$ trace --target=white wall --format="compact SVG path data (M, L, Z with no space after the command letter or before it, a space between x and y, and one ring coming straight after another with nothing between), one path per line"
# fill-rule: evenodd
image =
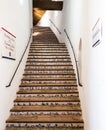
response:
M32 1L26 0L1 0L0 3L0 29L1 31L1 27L3 27L10 32L16 36L16 59L15 61L2 58L2 47L1 49L2 43L2 36L0 31L0 129L1 130L3 130L5 127L5 122L8 117L10 113L9 114L10 109L13 105L13 100L14 100L16 96L16 92L20 83L20 80L22 76L23 70L24 69L23 66L25 63L25 58L23 61L19 69L20 71L20 72L18 71L10 87L8 88L6 88L6 84L7 86L9 82L21 57L26 46L29 38L30 32L30 28L32 28ZM27 53L26 54L27 56Z
M88 8L89 12L88 14L89 20L89 33L90 37L89 42L90 40L90 45L92 46L92 37L91 39L92 33L92 29L99 18L100 18L102 26L102 41L97 47L93 48L91 47L91 59L90 76L90 84L89 89L90 97L89 95L90 105L89 104L90 112L89 119L90 124L90 129L92 130L96 129L97 130L106 130L105 119L106 121L106 101L105 103L106 96L105 91L106 93L106 81L105 77L106 67L106 61L105 57L106 53L106 38L105 36L106 32L105 27L106 29L106 16L105 11L106 13L106 6L105 8L106 1L104 0L97 0L99 1L94 0L90 0L88 3L89 9ZM92 117L92 120L90 120L91 119Z
M77 59L78 61L79 53L79 45L80 37L82 40L82 46L80 54L80 57L81 61L79 61L82 69L81 74L82 78L81 76L83 87L84 88L79 88L81 101L83 112L83 116L85 124L85 130L106 130L106 124L105 126L106 116L106 101L105 103L106 95L106 81L105 77L106 73L106 57L105 59L106 53L106 35L105 37L106 31L106 9L105 4L106 4L105 0L75 0L64 0L64 7L62 11L57 11L51 12L53 11L47 11L43 18L39 23L38 25L49 26L50 26L57 36L59 38L60 42L64 42L66 43L73 61L72 51L70 47L69 42L66 37L64 32L64 28L66 29L69 36L74 47ZM92 29L97 21L98 19L99 18L100 18L102 25L102 41L97 47L93 48L92 45ZM49 20L50 18L55 25L61 32L61 35L54 26Z

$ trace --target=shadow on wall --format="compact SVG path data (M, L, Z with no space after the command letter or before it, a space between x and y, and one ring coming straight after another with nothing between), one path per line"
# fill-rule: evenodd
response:
M34 9L33 10L33 26L35 26L39 21L45 13L46 11L47 10Z

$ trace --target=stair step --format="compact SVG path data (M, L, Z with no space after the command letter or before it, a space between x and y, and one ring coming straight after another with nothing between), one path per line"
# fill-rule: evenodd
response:
M45 58L46 59L42 58L43 59L38 58L40 59L36 58L37 59L34 58L32 59L27 59L27 62L71 62L71 60L69 59L47 59Z
M43 56L28 56L28 59L70 59L70 57L68 56L45 56L41 55Z
M36 87L31 86L33 87L29 86L24 86L26 87L22 86L21 85L20 90L77 90L77 87L75 85L71 85L71 87L65 87L67 86L63 87L55 87L57 86L52 87L48 86L47 88L47 86L43 87L38 87L40 86Z
M73 74L74 72L74 70L55 70L47 69L49 70L45 69L45 70L40 69L36 70L32 69L34 70L27 70L29 69L25 70L25 74L39 74L37 73L42 74L40 73L47 74Z
M61 46L59 47L66 46L66 44L65 43L55 42L50 41L46 42L38 41L40 42L36 41L35 41L31 43L31 46L36 46L34 45L41 46L53 46L51 45L55 46L53 45L57 46Z
M53 49L57 49L55 50L60 49L62 49L63 50L68 48L64 45L63 46L59 45L52 45L54 44L50 45L40 45L36 44L38 45L34 44L36 45L32 45L31 44L30 49L40 50L41 49L51 49L49 50Z
M22 81L72 81L70 80L75 81L76 81L76 78L23 78Z
M48 116L53 115L51 116L55 115L53 116L60 115L64 115L77 116L81 116L82 114L83 113L79 110L73 111L69 110L71 111L56 111L58 110L54 111L41 111L37 110L39 111L13 111L11 112L11 116L18 116L23 115L21 116L26 116L37 115L35 116L39 115L37 116L41 115L45 116L50 115ZM40 107L42 107L41 105ZM33 107L33 106L32 105L32 107Z
M52 69L52 70L59 69L64 69L66 70L71 69L69 70L73 69L73 66L52 66L54 65L49 66L43 65L45 66L41 65L43 66L36 66L38 65L32 66L30 66L26 65L25 69L35 69L33 70L40 69L44 69L42 70L49 69L47 70Z
M45 42L43 41L38 41L40 42L36 41L34 41L30 44L32 45L36 45L40 46L45 45L50 45L50 46L54 45L58 45L63 46L61 45L66 46L65 43L62 43L50 41Z
M14 106L58 106L56 105L61 106L65 105L68 106L80 106L80 101L76 101L76 102L69 100L70 101L65 102L67 101L58 101L54 102L50 101L46 101L40 102L41 101L37 102L33 101L27 102L29 101L24 101L20 102L22 101L18 102L14 102Z
M61 49L55 50L57 49L53 50L54 49L50 50L43 50L45 49L41 50L42 49L38 50L29 50L29 53L68 53L67 50L59 50Z
M16 106L10 110L12 111L10 112L20 112L31 111L29 112L34 111L81 111L81 108L78 106L41 106L43 107L39 106Z
M61 65L67 66L67 65L71 66L72 64L69 62L66 63L62 62L27 62L26 65L32 65L36 66L34 65L44 66L48 66L52 65L55 66L53 65L58 66L63 66Z
M41 63L42 65L42 63L45 64L57 64L55 65L60 64L69 64L70 66L71 62L72 61L69 61L65 60L67 61L60 60L56 61L58 60L39 60L33 59L35 60L27 60L27 63L32 64L36 63L37 64Z
M76 81L75 83L69 84L21 84L20 87L70 87L74 86L77 87Z
M29 52L29 55L45 55L50 56L48 55L53 56L51 55L56 56L69 56L68 52L63 52L57 53L59 52L55 53L57 52L49 52L51 53L45 52L40 53L42 52Z
M72 116L74 117L70 116L27 116L29 117L25 116L20 116L12 117L13 116L9 117L9 119L5 122L8 123L83 123L82 117L76 116Z
M49 69L47 65L46 67L44 66L43 65L44 69L43 69L38 66L37 65L38 68L37 69L33 69L33 67L31 70L30 66L27 70L27 68L24 69L28 72L32 72L33 71L39 72L42 71L40 72L44 71L49 73L54 72L54 73L57 72L61 72L59 73L63 72L64 73L65 72L74 73L74 69L72 68L63 67L65 68L58 68L60 67L56 68L57 67L53 68L54 67L50 68L49 66ZM35 67L36 67L36 66L35 65ZM42 67L42 66L41 65L41 67Z
M55 65L51 64L47 64L49 65L43 64L44 65L40 64L42 65L38 65L35 63L36 64L31 64L27 63L26 66L33 66L37 67L35 66L44 67L73 67L73 65L71 64L53 64Z
M67 101L64 101L60 102L62 101L54 102L47 101L39 102L32 102L34 101L27 102L23 101L25 102L14 102L14 106L41 106L39 107L46 106L58 106L56 105L61 106L65 106L63 105L70 106L79 106L80 108L80 102L73 102L69 101L65 102Z
M4 130L84 130L84 128L37 128L39 127L35 128L31 128L25 127L23 128L7 128Z
M65 85L70 84L76 84L76 81L21 81L21 84L55 84L53 85L60 84L67 84Z
M40 44L34 43L36 44L32 44L31 43L30 48L34 49L32 48L67 48L65 44L64 45L58 44L44 44L46 43L42 44Z
M76 75L73 73L69 73L65 72L67 73L63 72L59 73L60 72L56 73L25 73L23 74L24 76L28 75L33 76L37 76L37 78L40 74L42 78L45 74L46 77L50 76L51 77L72 77Z
M61 51L57 50L59 51L37 51L39 52L35 51L29 51L29 54L32 53L38 54L36 53L40 54L39 53L43 54L41 53L47 54L45 53L49 54L47 53L52 54L58 53L56 54L61 54L61 53L65 55L66 54L68 54L68 51L64 51L60 50Z
M61 53L62 54L52 53L54 54L46 53L41 54L39 53L40 54L29 53L28 56L69 56L69 54L65 54Z
M13 102L69 102L67 101L76 102L80 102L78 97L64 97L66 98L62 97L61 98L59 97L52 97L54 98L50 97L49 98L47 97L38 97L34 98L36 97L32 98L27 98L29 97L25 98L24 97L22 98L15 98L17 99Z
M71 94L18 94L17 97L20 98L25 98L30 97L32 98L36 97L34 98L39 97L43 97L48 98L51 97L49 98L53 97L51 98L57 97L61 97L59 98L64 97L64 98L67 97L78 97L79 95L75 93Z
M30 50L67 50L67 48L64 44L63 46L59 45L30 45Z
M71 75L69 74L67 75L63 74L65 75L61 75L55 74L57 75L49 74L50 75L44 74L45 75L40 74L38 75L37 73L37 75L23 74L23 77L26 78L75 78L75 75Z
M64 75L60 75L56 74L57 75L49 74L50 75L45 74L43 75L41 74L37 75L39 74L35 75L23 74L23 77L26 78L75 78L75 75L71 75L69 74L65 75L64 73Z
M43 90L21 90L16 93L19 94L69 94L74 93L72 94L77 93L78 93L78 90L47 90L41 89Z

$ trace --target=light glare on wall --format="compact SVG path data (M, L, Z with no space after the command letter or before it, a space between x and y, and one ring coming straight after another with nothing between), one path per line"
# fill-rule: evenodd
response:
M24 0L20 0L20 4L23 5L24 4Z

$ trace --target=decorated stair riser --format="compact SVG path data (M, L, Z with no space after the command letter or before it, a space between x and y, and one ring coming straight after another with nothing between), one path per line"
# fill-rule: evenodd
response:
M47 61L52 62L71 62L71 60L69 59L52 59L54 58L50 59L43 59L37 58L39 59L36 58L34 59L28 59L27 62L49 62Z
M80 130L78 128L84 128L83 127L83 123L74 123L76 124L72 123L63 123L65 124L61 123L56 123L58 124L54 123L8 123L7 127L17 127L18 128L22 127L25 128L23 127L28 128L45 128L43 127L50 128L62 128L60 129L65 128L77 128L76 130Z
M32 80L27 81L29 80L25 81L24 80L20 82L23 84L30 84L28 85L33 84L76 84L76 81L72 80L74 81L69 80L71 81L42 81L44 80L40 81L32 81L34 80L30 81Z
M47 101L43 102L27 102L23 101L25 102L14 102L14 106L42 106L40 107L45 106L58 106L56 105L61 106L65 106L63 105L68 106L78 106L80 109L80 102L70 102L72 101L63 102L59 101L61 102L45 102Z
M27 66L26 65L25 70L31 69L29 70L33 69L36 70L39 69L37 70L41 69L46 70L44 69L49 70L64 70L73 69L73 67L71 66Z
M18 94L17 97L78 97L78 94Z
M28 62L25 64L30 65L36 65L41 66L39 65L43 66L41 65L48 65L46 66L51 65L58 65L56 66L60 65L58 66L65 65L63 66L67 65L70 65L71 67L71 63L69 62L66 63L62 62L63 63L59 62L58 63L56 62Z
M23 112L11 112L11 116L20 116L21 115L25 116L29 116L33 115L31 116L35 115L37 116L41 115L39 116L44 115L46 116L47 115L51 116L49 115L53 116L60 115L66 115L77 116L81 116L82 114L82 113L78 111L79 112L73 112L75 111L71 112L65 112L67 111L63 112L65 111L61 112L57 111L53 112L49 111L51 112L38 112L40 111L36 112L27 112L29 111L25 112L21 111Z
M60 59L62 60L63 59L70 59L70 57L68 56L29 56L28 59L35 59L33 60L39 59L37 60L41 59L43 60L44 59L53 59L51 60L58 59L56 60Z
M23 77L20 84L16 99L14 101L14 106L10 111L10 116L8 120L6 122L6 129L4 130L84 130L84 123L83 123L81 107L78 90L76 77L70 57L66 46L65 43L59 43L58 40L49 27L38 27L38 26L33 29L33 42L31 43L28 56L24 72Z

